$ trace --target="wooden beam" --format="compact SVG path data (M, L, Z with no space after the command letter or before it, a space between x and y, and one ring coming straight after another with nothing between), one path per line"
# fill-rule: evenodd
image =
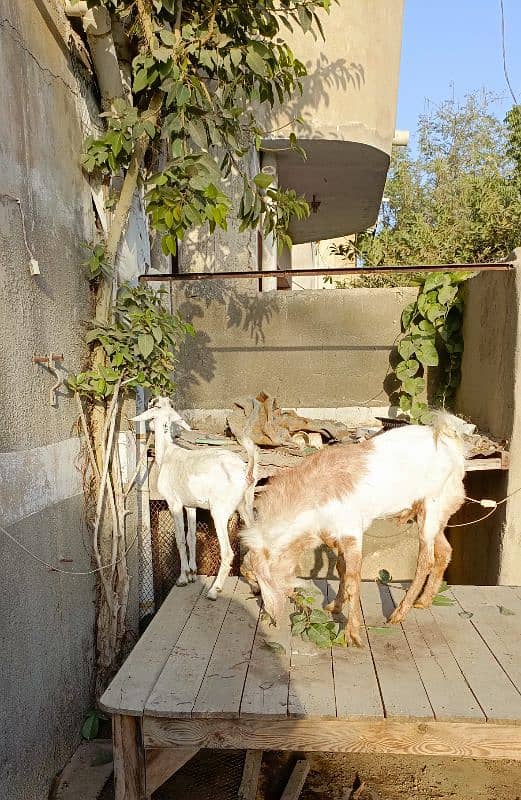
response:
M299 760L296 764L282 795L281 800L298 800L306 779L309 772L310 766L308 760Z
M383 753L427 755L472 758L521 760L521 725L482 723L459 723L430 721L422 722L391 720L376 721L372 720L217 720L191 719L179 720L145 717L143 722L145 743L151 747L185 747L334 752Z
M199 748L150 748L145 751L146 777L146 791L149 796L155 791L186 763L199 752Z
M112 718L113 752L115 788L115 800L148 800L149 795L146 794L144 752L142 740L141 720L137 717L115 714Z
M255 800L256 796L263 754L263 750L247 750L244 765L242 778L238 793L238 800Z

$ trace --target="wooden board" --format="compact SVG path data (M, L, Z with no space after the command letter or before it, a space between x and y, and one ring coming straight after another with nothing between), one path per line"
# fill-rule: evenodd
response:
M372 655L377 673L386 718L433 719L433 711L419 675L404 632L399 625L386 626L385 620L394 607L388 588L375 582L362 582L362 608Z
M521 722L521 695L512 683L483 639L470 619L460 615L461 607L456 603L452 606L433 606L431 612L438 624L469 686L489 721L501 723ZM447 592L446 596L453 597L452 592Z
M291 661L288 700L288 713L290 717L299 718L311 717L318 718L336 718L335 686L334 685L331 649L319 649L314 643L304 641L299 637L291 637ZM327 584L325 580L310 581L300 579L298 583L310 593L318 598L315 605L322 608L327 603Z
M246 753L241 783L238 792L238 800L256 800L256 796L262 763L263 754L263 750L247 750Z
M443 627L439 627L430 610L413 608L403 621L402 626L416 666L437 720L445 720L486 722L485 716L469 687L443 635ZM394 602L397 606L403 597L403 590L389 587Z
M458 586L452 588L452 593L464 611L472 614L470 621L510 679L519 690L521 686L521 600L511 587L480 587ZM507 613L500 613L501 606Z
M378 682L365 628L363 626L360 632L364 647L358 648L351 646L347 648L333 647L332 652L332 659L336 704L337 718L347 717L351 719L364 718L382 719L384 715ZM338 591L338 581L328 581L328 602L333 601ZM345 617L341 622L342 628L345 623Z
M176 644L185 624L205 585L204 578L197 578L195 582L183 587L175 587L169 594L151 623L140 638L129 656L99 701L100 709L110 713L123 713L129 715L141 715L148 697L162 669Z
M289 780L280 799L283 800L298 800L298 799L303 788L311 766L307 760L299 760L295 765Z
M238 581L218 637L192 712L193 716L201 716L238 717L244 683L260 612L260 604L257 598L253 596L249 585L244 579Z
M240 718L258 718L285 719L287 715L288 691L291 639L289 615L293 608L288 600L285 612L278 627L273 627L263 611L260 615L246 677L240 710ZM266 642L275 642L284 648L275 650L266 645Z
M449 723L433 721L415 722L404 720L353 720L204 720L200 719L182 720L155 719L145 717L143 722L144 738L147 746L160 747L188 747L237 749L294 750L325 752L386 753L443 756L463 758L505 759L521 760L521 726L472 723Z
M234 576L226 579L222 592L215 601L209 600L204 594L199 597L146 703L145 711L159 716L182 717L190 716L224 619L228 609L238 579Z

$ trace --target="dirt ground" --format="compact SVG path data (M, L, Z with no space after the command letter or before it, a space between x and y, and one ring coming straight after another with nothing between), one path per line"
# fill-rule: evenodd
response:
M353 795L353 786L364 784L354 795L359 800L521 800L521 763L512 761L486 761L427 757L320 754L305 754L310 761L311 769L301 795L301 800L349 800ZM154 800L175 800L187 796L192 800L236 800L242 769L243 754L235 751L203 751L153 795ZM302 754L265 753L257 800L279 800L294 763ZM113 790L110 783L99 800L113 800Z

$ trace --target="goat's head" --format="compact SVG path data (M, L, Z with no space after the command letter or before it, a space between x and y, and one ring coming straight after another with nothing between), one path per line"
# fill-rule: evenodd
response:
M260 589L265 610L275 623L279 622L284 612L287 597L292 593L294 580L294 570L292 564L282 563L278 560L271 559L267 551L263 549L258 550L250 549L246 554L241 568L241 572L251 586L254 593Z
M135 422L144 422L148 421L150 429L156 433L160 432L169 437L172 431L175 427L187 430L192 430L181 416L172 406L170 398L162 396L151 399L148 410L131 419Z

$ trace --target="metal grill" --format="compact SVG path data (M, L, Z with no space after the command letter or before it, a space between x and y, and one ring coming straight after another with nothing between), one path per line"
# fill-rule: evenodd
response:
M152 576L154 602L157 610L175 583L180 573L180 561L176 543L174 522L165 500L150 500L150 509L152 570L142 572ZM197 509L196 545L197 570L200 575L216 575L220 564L220 549L212 518L209 512ZM230 520L228 531L234 555L230 575L239 575L240 557L240 543L238 535L239 517L236 513Z
M173 800L173 798L186 797L192 800L237 800L244 765L245 751L221 750L202 750L193 758L154 794L154 800Z

